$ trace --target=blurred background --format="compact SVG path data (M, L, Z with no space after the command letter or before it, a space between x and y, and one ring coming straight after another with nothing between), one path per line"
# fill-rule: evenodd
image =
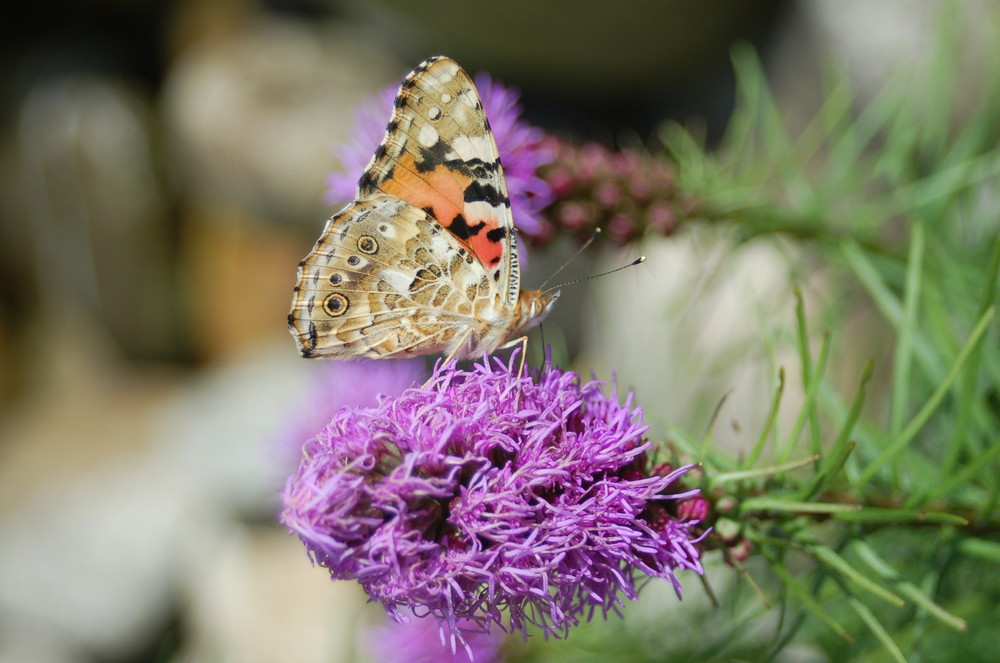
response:
M837 58L861 96L873 95L896 68L924 55L943 2L841 0L534 2L243 0L50 0L6 3L0 14L0 568L0 661L129 663L143 661L354 661L358 624L379 619L354 585L329 583L323 570L310 568L300 544L276 523L277 494L296 459L282 444L317 366L300 359L284 326L296 267L333 211L321 202L334 144L348 135L356 105L431 55L444 54L522 90L526 119L564 138L646 146L666 118L702 126L710 144L722 134L733 105L732 46L749 40L760 52L777 95L794 119L816 110L822 57ZM584 274L644 252L652 258L644 267L575 290L576 305L559 305L548 333L562 334L582 373L617 374L665 418L703 428L709 408L730 388L743 428L755 428L770 397L760 364L748 359L705 374L687 350L693 337L705 354L721 354L754 333L755 321L779 309L788 315L788 258L764 246L730 259L710 236L694 231L618 252L597 248L570 270ZM538 285L569 250L559 245L532 255L525 285ZM982 1L962 5L970 42L980 39L977 17L998 3ZM957 92L975 89L979 78L973 48ZM634 348L656 346L662 370L652 371ZM675 311L669 330L658 313L665 310ZM669 368L684 365L683 382Z

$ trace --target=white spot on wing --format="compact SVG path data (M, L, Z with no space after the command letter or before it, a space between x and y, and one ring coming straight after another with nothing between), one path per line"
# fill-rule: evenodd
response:
M420 144L425 147L431 147L438 141L439 135L432 125L425 125L420 128L417 139Z
M434 255L442 256L446 255L451 245L443 234L439 234L431 236L428 247Z
M505 210L499 207L495 207L484 201L471 201L465 203L464 208L467 219L495 220L501 226L507 225L504 219Z
M375 200L373 207L377 212L387 217L391 217L399 213L406 204L405 202L397 198L386 196Z
M413 279L413 275L399 270L391 269L384 269L379 272L379 277L390 285L393 290L400 293L408 293L409 286Z
M459 71L459 67L456 62L449 60L442 61L439 61L432 65L436 74L443 78L445 82L449 81L455 77Z
M483 158L484 160L491 161L495 158L496 151L487 135L478 135L459 134L454 137L451 142L452 147L456 153L466 158L475 157Z

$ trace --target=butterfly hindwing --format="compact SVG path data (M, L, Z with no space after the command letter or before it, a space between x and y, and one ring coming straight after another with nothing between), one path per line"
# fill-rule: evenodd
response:
M475 326L475 321L491 304L490 275L465 247L424 211L394 196L381 195L353 204L332 218L310 254L301 264L288 324L304 357L386 357L437 352L449 347Z
M501 307L511 311L517 303L520 286L516 242L508 192L495 140L473 81L453 60L439 57L427 60L407 76L399 91L385 137L359 182L358 191L359 201L381 194L396 196L429 213L478 259L488 272Z

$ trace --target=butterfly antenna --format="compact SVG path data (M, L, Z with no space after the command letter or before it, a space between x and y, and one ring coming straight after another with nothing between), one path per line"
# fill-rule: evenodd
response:
M545 285L551 281L594 242L597 237L601 232L601 228L595 228L592 234L576 252L568 259L543 282L539 288L540 290L544 289Z
M543 294L555 290L561 289L562 287L609 275L640 264L646 260L646 256L641 256L627 264L607 271L581 278L572 280L550 288L543 290Z

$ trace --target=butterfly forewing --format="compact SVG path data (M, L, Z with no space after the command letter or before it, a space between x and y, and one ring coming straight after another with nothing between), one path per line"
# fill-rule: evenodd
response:
M492 282L504 308L509 311L516 305L520 286L515 235L508 193L496 144L473 81L454 61L446 58L431 58L415 69L404 81L399 92L385 138L359 182L359 200L381 193L396 196L430 213L476 257L490 273Z

